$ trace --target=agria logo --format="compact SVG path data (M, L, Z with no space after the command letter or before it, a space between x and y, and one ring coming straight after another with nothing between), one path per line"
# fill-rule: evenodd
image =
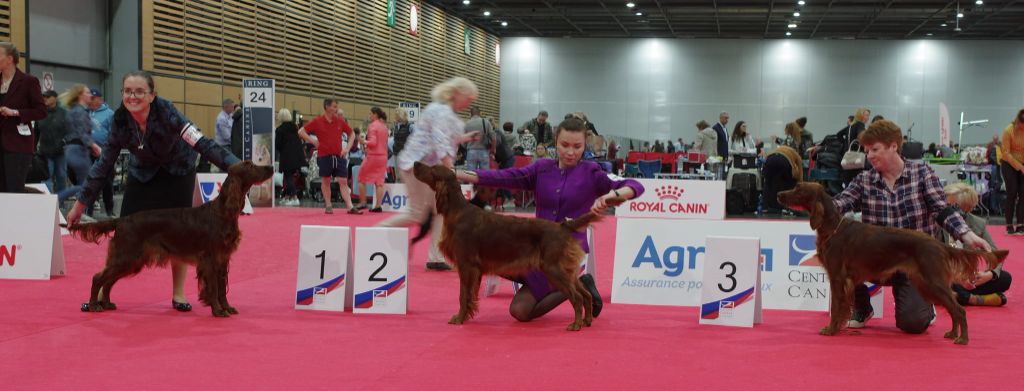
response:
M789 237L789 265L794 266L820 266L821 264L816 252L816 235L794 234Z
M22 248L22 245L18 244L14 244L10 245L0 245L0 268L6 263L13 267L15 264L17 253L18 250Z

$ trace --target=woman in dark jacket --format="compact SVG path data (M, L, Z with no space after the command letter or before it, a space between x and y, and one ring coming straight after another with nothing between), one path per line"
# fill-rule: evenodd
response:
M283 175L283 193L282 206L298 206L297 190L295 185L296 177L299 172L300 168L308 164L305 160L301 141L297 135L298 129L289 110L282 107L277 116L278 126L275 130L275 147L279 155L279 170Z
M239 159L230 152L203 135L171 102L158 96L152 75L144 71L133 71L122 77L122 105L115 113L107 144L96 163L92 167L85 185L67 216L68 225L76 225L87 206L92 204L100 194L102 187L113 179L117 160L122 150L126 150L133 156L128 161L128 173L120 216L125 218L139 211L191 207L196 183L196 167L199 155L226 172L231 164L238 163ZM174 262L172 267L173 283L172 307L179 311L191 311L191 306L184 295L184 285L188 267L186 263Z
M38 79L21 71L16 67L20 59L20 55L15 45L8 42L0 42L0 193L5 192L18 193L23 192L25 182L35 152L36 136L31 128L31 121L44 119L47 114Z

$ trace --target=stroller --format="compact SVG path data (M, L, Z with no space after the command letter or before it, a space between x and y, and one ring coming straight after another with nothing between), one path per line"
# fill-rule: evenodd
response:
M757 210L759 196L762 190L762 180L757 161L757 155L750 153L740 153L732 155L731 167L726 177L726 209L728 214L736 215Z

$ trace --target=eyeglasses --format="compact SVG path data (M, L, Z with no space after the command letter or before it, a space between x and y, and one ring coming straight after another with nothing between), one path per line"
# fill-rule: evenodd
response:
M123 89L122 92L123 96L130 97L143 97L147 95L147 94L151 92L149 90L141 89L132 90L130 89Z

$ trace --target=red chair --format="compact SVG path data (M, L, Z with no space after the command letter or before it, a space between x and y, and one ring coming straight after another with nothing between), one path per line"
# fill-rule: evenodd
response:
M675 173L679 171L677 165L678 161L678 157L682 153L675 152L673 153L664 153L661 160L662 164L665 165L670 166L670 172Z
M512 192L515 199L515 203L520 207L525 207L532 203L533 203L533 193L530 191L520 190L516 190ZM516 155L514 166L515 168L526 167L532 163L532 156L526 156Z
M663 153L655 152L648 152L644 154L644 159L642 160L659 160L659 162L662 158Z

